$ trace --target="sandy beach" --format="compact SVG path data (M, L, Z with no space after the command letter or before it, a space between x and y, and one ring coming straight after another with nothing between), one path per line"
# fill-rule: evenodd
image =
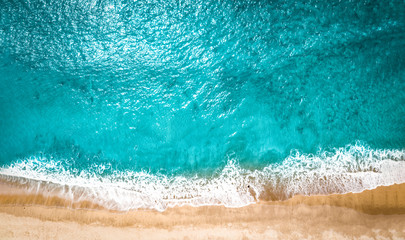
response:
M227 208L220 206L211 206L193 207L187 206L172 208L162 212L143 210L124 212L115 212L106 210L87 202L83 202L70 207L66 207L67 202L56 197L48 198L36 195L28 195L10 185L2 183L0 193L0 239L159 239L355 239L405 239L405 184L380 187L360 193L338 194L323 196L296 196L286 201L260 201L260 203L240 208Z

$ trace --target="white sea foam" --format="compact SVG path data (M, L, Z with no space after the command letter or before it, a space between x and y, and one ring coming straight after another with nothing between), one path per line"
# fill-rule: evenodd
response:
M321 151L313 155L309 154L293 153L281 163L269 165L263 169L254 171L241 168L234 159L229 159L228 163L221 171L209 178L203 177L192 177L156 175L143 172L127 171L123 172L115 171L108 175L97 173L96 168L101 172L109 166L99 165L92 170L72 172L65 168L62 160L58 161L34 157L25 159L0 169L0 173L3 179L24 184L29 192L34 193L39 191L43 194L57 196L68 199L73 203L85 200L89 200L109 209L124 211L132 209L155 209L162 212L169 207L184 205L198 206L205 205L223 205L229 207L240 207L253 203L269 191L273 191L280 199L285 199L297 194L306 195L357 192L375 188L379 186L405 182L405 150L391 150L371 149L360 144L356 144L330 151Z

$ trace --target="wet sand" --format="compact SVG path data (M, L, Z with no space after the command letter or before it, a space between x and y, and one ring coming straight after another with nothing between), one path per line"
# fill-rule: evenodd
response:
M240 208L227 208L220 206L186 207L177 207L161 212L146 210L124 212L113 212L87 202L82 202L75 205L69 205L65 200L55 197L48 198L36 195L27 195L12 186L2 183L0 189L0 239L138 239L301 239L305 238L324 239L405 239L405 184L394 185L365 191L361 193L338 194L323 196L296 196L286 201L274 201L270 202L260 201L260 203ZM71 209L73 208L89 208L87 209Z

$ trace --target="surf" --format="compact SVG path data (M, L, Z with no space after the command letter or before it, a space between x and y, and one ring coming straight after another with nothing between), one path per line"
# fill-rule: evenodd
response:
M241 168L236 158L229 158L225 167L218 170L210 176L191 176L154 174L143 171L137 172L129 170L123 171L112 170L104 172L111 167L103 165L95 166L91 169L73 170L67 169L62 160L38 158L34 157L22 159L0 169L0 173L2 181L14 184L28 193L51 197L58 197L65 200L71 206L86 201L110 210L125 211L136 209L151 209L162 211L172 207L186 205L190 206L221 205L228 207L240 207L263 201L285 200L297 195L324 195L336 193L360 192L369 189L373 189L379 186L386 186L405 182L405 150L385 149L375 149L359 144L355 144L326 151L322 149L315 154L306 154L294 151L280 163L271 164L261 169L253 169Z

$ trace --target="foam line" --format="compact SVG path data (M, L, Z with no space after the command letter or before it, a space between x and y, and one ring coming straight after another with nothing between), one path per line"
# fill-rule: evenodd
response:
M382 186L405 182L405 150L395 150L373 149L360 144L356 144L328 151L321 151L316 154L304 154L297 152L291 153L282 163L269 165L263 169L254 171L241 168L237 163L237 159L230 159L223 169L209 178L195 176L193 177L156 175L143 172L123 171L125 172L113 171L107 175L98 173L97 169L101 171L109 166L99 165L89 170L77 170L71 171L63 166L63 160L58 160L33 157L20 160L10 165L0 168L0 173L3 180L16 183L25 188L29 193L39 193L49 196L56 196L71 200L72 204L82 201L90 201L96 204L109 209L123 211L134 209L155 209L162 212L169 207L185 205L197 206L206 205L223 205L229 207L241 207L263 200L286 199L298 194L306 195L357 192Z

